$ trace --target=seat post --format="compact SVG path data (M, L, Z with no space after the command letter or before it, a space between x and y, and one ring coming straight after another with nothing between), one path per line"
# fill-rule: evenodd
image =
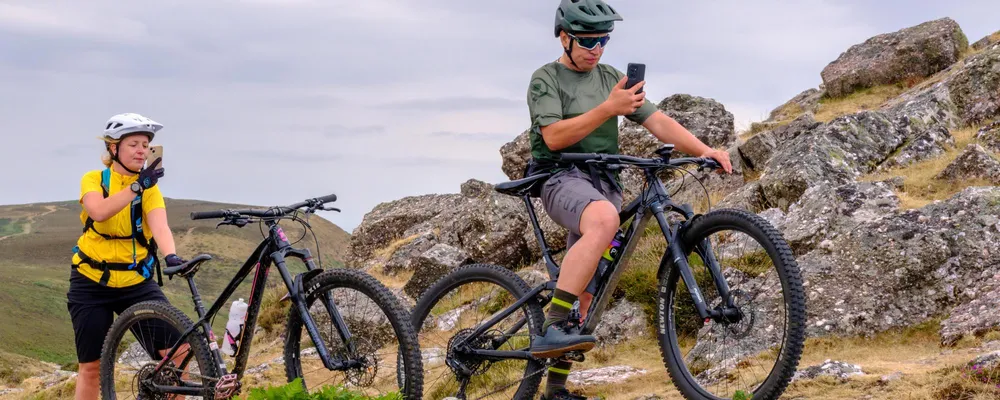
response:
M552 257L550 250L546 244L542 230L529 195L525 194L522 198L526 206L533 229L541 250L542 256L545 261L547 270L551 279L555 279L558 275L559 269Z

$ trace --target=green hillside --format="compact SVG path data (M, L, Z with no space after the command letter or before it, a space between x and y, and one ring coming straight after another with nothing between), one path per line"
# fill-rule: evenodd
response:
M82 230L80 219L81 206L75 201L0 206L0 305L0 350L60 364L75 364L74 336L66 304L71 252ZM191 211L206 211L227 208L257 208L253 206L189 200L166 199L168 217L180 255L187 259L203 253L214 256L196 274L196 282L207 308L234 275L262 238L261 227L254 223L243 227L223 226L216 229L217 220L191 221ZM308 220L319 242L325 267L342 266L350 234L316 214ZM189 290L184 280L164 278L164 290L171 302L195 318ZM286 220L281 223L291 241L297 241L305 233L298 222ZM227 304L217 316L213 327L218 335L224 328L229 308ZM307 233L295 246L309 248L315 256L319 255L313 237ZM252 275L243 282L231 301L239 297L248 298ZM269 277L269 284L283 285L275 269ZM304 265L292 261L289 266L293 273L303 271ZM301 199L289 199L289 204Z

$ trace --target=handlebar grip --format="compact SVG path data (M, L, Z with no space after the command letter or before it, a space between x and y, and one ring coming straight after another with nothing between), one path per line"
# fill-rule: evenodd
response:
M591 160L600 157L595 153L562 153L560 156L560 160L570 162Z
M317 198L321 203L325 203L334 202L338 199L336 194L329 194L331 195L324 196Z
M703 162L704 166L708 168L714 169L718 169L722 168L721 164L715 160L716 159L706 157Z
M222 218L226 216L227 212L223 210L213 210L213 211L191 212L190 216L192 220L209 219L213 219Z

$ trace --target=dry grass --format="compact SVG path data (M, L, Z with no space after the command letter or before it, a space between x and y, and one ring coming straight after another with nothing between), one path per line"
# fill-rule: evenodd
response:
M967 187L983 185L988 186L992 184L985 179L972 179L953 181L936 179L935 176L945 168L960 155L968 144L975 142L975 135L978 128L970 127L951 132L955 140L955 147L948 149L943 156L915 163L905 167L892 169L860 177L858 181L878 181L900 176L904 178L903 190L897 192L900 202L900 207L904 209L913 209L922 207L934 201L947 199Z
M825 97L820 99L818 108L814 116L818 122L829 122L838 117L866 110L872 110L877 108L888 100L895 98L909 88L920 82L912 80L898 84L883 85L859 90L844 97L833 98Z

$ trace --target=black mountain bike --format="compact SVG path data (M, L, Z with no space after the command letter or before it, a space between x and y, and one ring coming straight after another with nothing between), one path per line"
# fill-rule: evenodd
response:
M655 360L642 353L632 357L646 363L639 368L654 369L663 363L675 387L688 399L776 399L785 389L798 364L803 345L806 316L804 295L798 266L781 234L759 215L740 210L722 209L695 215L691 206L673 203L657 173L668 170L692 174L681 166L696 165L699 170L720 168L715 160L704 158L670 158L674 146L666 145L657 150L657 158L641 158L621 155L563 154L561 160L578 165L592 164L612 170L629 166L643 170L646 184L642 192L619 212L623 236L621 253L602 271L595 295L582 323L582 333L598 333L602 316L614 296L621 276L639 243L646 257L659 259L658 267L651 262L639 268L656 268L656 287L645 290L655 297L655 336L661 354ZM549 280L531 288L520 275L503 266L476 264L457 267L422 293L412 313L413 326L417 328L424 357L424 396L429 399L452 397L462 399L499 398L528 399L535 395L546 368L560 359L581 362L586 358L579 352L567 353L557 359L538 359L528 351L532 341L542 333L543 307L550 301L560 271L546 243L531 201L551 173L543 173L496 185L496 191L523 199L542 251ZM649 218L655 218L660 229L645 229Z
M272 359L271 364L283 363L287 380L301 379L305 388L334 384L369 394L400 393L403 398L419 399L422 388L421 362L418 344L406 310L392 293L376 279L357 270L342 268L323 270L315 265L309 249L295 248L278 222L284 218L302 223L304 230L313 231L307 222L298 216L302 207L307 215L319 210L340 211L323 204L337 200L333 194L288 206L254 210L223 210L191 213L191 219L223 219L218 225L244 226L252 222L264 223L269 232L206 313L193 278L202 263L211 259L209 255L200 255L183 265L163 269L163 273L172 279L175 275L186 278L199 320L193 322L174 306L161 302L143 302L126 309L114 323L105 340L101 361L101 385L104 399L115 399L118 391L129 397L152 398L170 398L174 395L200 396L206 399L230 398L240 391L245 374L271 265L276 266L291 299L284 339L283 356ZM251 270L255 270L244 325L234 339L237 343L233 370L228 372L210 323ZM306 271L292 276L286 263L286 256L304 261Z

